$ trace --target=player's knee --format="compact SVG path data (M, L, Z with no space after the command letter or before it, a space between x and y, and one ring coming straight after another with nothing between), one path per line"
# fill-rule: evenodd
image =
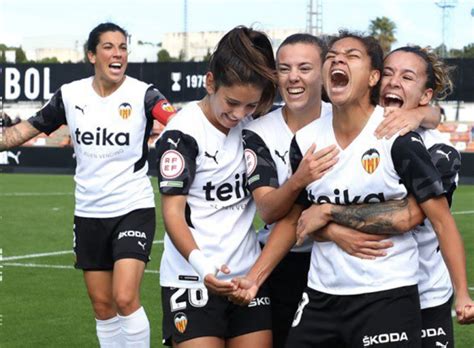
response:
M122 315L127 315L137 310L140 306L138 295L132 292L126 291L118 291L114 296L114 301L118 311Z
M117 314L117 311L113 301L103 300L105 301L95 300L92 303L96 318L100 320L105 320L109 319L113 317Z

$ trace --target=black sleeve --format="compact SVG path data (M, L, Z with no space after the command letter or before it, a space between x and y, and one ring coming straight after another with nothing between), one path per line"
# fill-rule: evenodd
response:
M451 205L453 194L457 186L457 177L461 167L461 157L459 152L453 147L447 144L440 143L433 146L428 150L430 154L433 163L440 174L445 193L448 200L449 205Z
M177 130L169 130L164 133L157 142L156 150L157 150L157 168L160 193L171 195L187 195L194 178L196 171L196 159L198 152L198 145L194 138Z
M291 142L289 155L291 168L293 173L295 173L301 161L302 161L303 155L298 145L295 137L294 136ZM303 189L298 196L295 203L301 205L306 209L313 203L308 199L308 195L306 189Z
M272 157L270 151L261 137L253 131L244 129L242 132L243 144L245 150L246 156L251 156L251 159L247 158L246 164L249 175L248 180L248 186L251 192L252 191L257 188L267 186L278 188L279 186L277 169Z
M439 196L444 194L444 190L440 175L436 169L426 148L420 136L417 133L411 132L403 136L398 137L394 142L391 149L391 155L395 169L400 177L402 182L410 193L414 196L419 204L431 198Z
M28 121L32 126L40 131L45 133L48 135L55 131L62 125L67 124L64 105L62 97L61 89L58 89L47 103L33 116L28 119Z
M170 116L176 113L176 110L161 93L156 87L150 86L147 90L145 96L145 114L148 119L154 119L163 124L166 125L168 120Z

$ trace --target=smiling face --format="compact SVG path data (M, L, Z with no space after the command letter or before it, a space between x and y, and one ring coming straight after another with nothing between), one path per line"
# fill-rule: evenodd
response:
M118 84L122 82L124 78L125 72L127 66L128 56L126 37L120 31L108 31L101 34L100 37L99 42L96 47L96 52L88 51L88 60L94 65L95 73L95 78L103 84Z
M388 55L384 63L384 67L381 85L381 91L380 104L385 107L397 107L407 109L415 108L420 105L424 105L428 104L432 97L434 91L430 88L426 88L427 77L426 70L426 64L424 60L415 53L402 51L397 51Z
M319 107L321 96L322 81L321 78L321 67L320 48L313 44L305 43L296 43L283 46L278 50L277 61L278 83L280 93L285 103L287 110L292 114L302 113L306 111L313 112L314 109Z
M335 42L329 50L326 56L323 66L323 80L324 86L331 101L336 106L341 106L364 102L370 102L370 94L371 90L377 83L380 77L380 71L371 68L371 59L368 55L364 44L358 39L351 37L346 37Z
M261 99L262 93L262 88L249 84L242 85L238 84L230 86L222 86L215 88L212 73L208 73L206 79L206 88L208 93L206 105L203 108L205 115L214 126L221 131L227 134L229 130L234 127L242 120L246 117L252 115L255 111Z

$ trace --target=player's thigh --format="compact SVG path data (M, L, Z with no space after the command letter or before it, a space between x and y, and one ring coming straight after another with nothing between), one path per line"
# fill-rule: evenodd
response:
M425 309L421 310L422 318L422 347L454 347L453 323L451 315L451 299L443 305Z
M175 348L194 348L198 347L219 348L225 348L226 346L225 342L222 338L214 337L199 337L197 338L188 340L180 343L172 342L172 346Z
M272 348L272 334L271 330L263 330L261 331L253 332L235 337L227 340L226 348Z
M139 260L148 263L154 238L156 225L154 208L147 208L145 209L137 209L126 214L115 221L113 228L114 232L112 238L113 258L116 263L119 259L131 258Z
M143 261L135 259L120 259L114 263L113 278L113 289L114 297L118 296L135 297L139 296L139 291L142 278L144 273L145 265Z
M87 291L97 318L104 320L115 316L116 312L113 297L113 288L112 271L83 271L84 279Z

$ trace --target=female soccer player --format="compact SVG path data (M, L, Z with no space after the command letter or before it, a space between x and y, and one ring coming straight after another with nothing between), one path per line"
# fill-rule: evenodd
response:
M87 44L88 57L95 70L94 76L63 85L37 114L15 126L4 130L0 151L19 145L42 132L49 134L64 124L69 126L77 162L75 178L74 249L76 256L76 268L83 270L85 282L96 318L97 336L102 347L122 346L133 347L149 347L150 331L148 319L140 302L139 289L145 266L149 258L155 230L155 209L153 190L147 175L147 141L154 118L164 124L174 110L163 96L155 87L125 75L127 64L127 32L114 23L102 23L90 32Z
M293 175L289 177L289 147L295 132L310 122L331 112L331 105L321 101L321 67L325 44L319 39L309 34L294 34L284 40L276 53L279 90L285 105L249 123L243 131L245 153L248 160L249 188L256 203L258 213L266 224L258 233L260 244L265 245L275 222L286 215L293 205L299 193L308 184L317 179L335 163L337 151L334 145L313 154L313 147L305 157L305 161ZM273 347L283 347L302 293L307 283L307 275L309 268L311 246L312 242L308 240L303 246L293 248L278 265L267 280L271 300L272 318Z
M428 104L434 97L438 100L443 99L452 89L447 67L429 48L413 47L401 47L393 51L385 58L381 87L381 105L398 107L402 109L407 109ZM427 218L423 224L416 228L414 235L418 245L419 255L419 278L418 287L420 295L420 303L422 311L422 342L424 347L430 347L435 345L437 341L454 346L452 321L451 316L451 304L452 288L448 271L439 251L438 240L430 222ZM438 131L418 130L431 155L433 161L441 175L445 189L448 202L451 203L452 195L457 185L457 177L460 166L460 155L455 148L444 140ZM465 317L461 320L466 323L474 319Z
M232 304L227 298L236 288L230 281L232 277L244 275L259 255L260 249L252 223L255 212L255 206L246 187L247 179L241 134L243 128L250 120L252 115L260 115L266 112L272 104L276 89L275 64L271 44L265 34L245 27L236 27L222 38L211 58L206 79L207 94L202 100L188 104L171 120L157 144L159 163L158 173L162 204L162 211L166 230L164 251L160 269L160 283L162 287L163 327L163 339L165 344L177 347L271 347L271 323L270 302L264 287L248 307L242 307Z

